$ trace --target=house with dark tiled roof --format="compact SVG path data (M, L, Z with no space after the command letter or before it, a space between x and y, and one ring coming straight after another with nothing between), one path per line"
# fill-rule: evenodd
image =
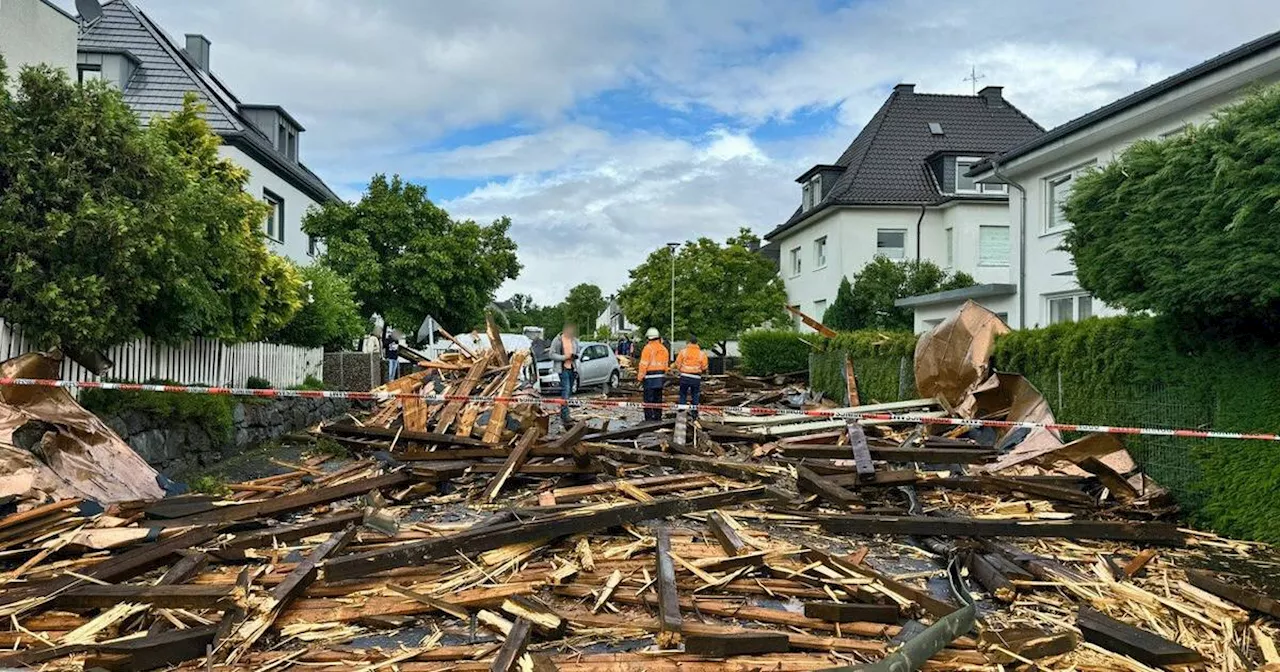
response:
M791 216L765 236L771 246L776 246L790 304L819 319L834 298L842 277L851 277L879 254L894 260L931 260L947 270L969 272L987 292L989 308L1004 313L1014 289L1009 282L1009 215L1006 185L976 182L966 173L983 159L1038 137L1045 131L1004 97L1001 87L986 87L973 96L917 93L913 84L899 84L838 160L811 167L799 176L801 203Z
M77 78L106 80L121 90L125 100L145 123L157 115L170 114L180 109L187 92L194 92L205 106L204 117L223 140L219 154L250 171L249 191L272 205L272 213L262 225L270 250L306 265L319 251L320 242L307 238L300 225L308 209L321 203L339 200L331 189L300 161L302 124L280 105L244 103L214 74L211 65L212 43L202 35L188 34L180 47L148 16L129 0L110 0L102 5L102 16L84 24L78 42Z
M1190 125L1208 123L1215 112L1237 101L1258 87L1280 84L1280 32L1273 32L1223 53L1009 148L970 169L965 180L978 182L997 181L1009 186L1008 218L1011 225L1009 278L1017 293L1009 307L1007 323L1016 328L1029 328L1122 313L1121 309L1104 304L1079 285L1071 255L1061 249L1064 235L1072 227L1062 208L1080 174L1111 162L1133 143L1142 139L1159 139L1184 132ZM902 299L897 305L914 308L917 328L942 319L967 298L982 300L966 290Z

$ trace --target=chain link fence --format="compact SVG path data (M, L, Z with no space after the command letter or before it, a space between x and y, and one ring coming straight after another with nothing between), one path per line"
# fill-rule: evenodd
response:
M1065 383L1061 371L1024 373L1044 396L1060 422L1120 426L1189 428L1209 429L1215 426L1217 401L1189 389L1163 385L1140 385L1111 387L1103 394L1094 394ZM1197 457L1199 451L1211 450L1213 441L1178 437L1127 436L1122 439L1136 461L1154 481L1171 491L1185 512L1193 516L1205 503L1205 491L1199 486L1204 475ZM918 398L912 358L903 356L857 357L854 362L861 403L868 404ZM844 403L846 392L843 370L845 351L810 354L810 385L828 398ZM1062 438L1069 441L1080 437L1069 435Z

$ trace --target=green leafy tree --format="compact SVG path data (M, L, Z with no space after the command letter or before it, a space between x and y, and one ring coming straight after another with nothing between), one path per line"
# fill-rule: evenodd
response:
M857 314L857 303L853 293L852 285L847 277L842 277L835 300L826 310L820 318L827 327L839 331L850 331L856 329L859 322Z
M286 322L298 306L298 277L280 260L268 254L257 227L266 215L262 205L242 191L248 174L216 156L218 138L198 117L199 109L192 97L174 117L155 119L150 129L144 129L118 92L101 83L73 85L61 71L42 66L22 70L13 96L7 92L4 68L0 62L0 315L23 326L26 334L43 347L59 346L73 353L100 350L144 335L174 343L198 334L234 340L254 338Z
M307 347L321 347L332 351L350 349L365 334L368 323L362 318L352 290L345 280L331 269L319 264L314 264L300 270L307 298L294 318L270 339L274 341Z
M582 333L590 333L594 328L596 320L607 304L599 287L588 283L583 283L572 287L562 305L562 309L565 321L575 323Z
M402 181L399 176L376 175L359 202L327 204L308 213L303 226L305 233L324 239L327 246L322 261L347 279L366 316L381 315L390 326L413 332L426 315L432 315L451 331L462 331L484 322L483 309L492 301L494 293L505 280L515 278L522 267L516 257L516 244L507 236L512 222L506 217L484 226L472 221L456 221L428 199L425 187Z
M1280 189L1280 86L1258 90L1241 102L1218 112L1212 121L1163 140L1138 140L1107 166L1079 177L1064 209L1073 226L1065 236L1064 247L1073 256L1080 285L1111 306L1168 315L1187 325L1230 333L1273 333L1280 329Z
M975 285L972 277L962 272L951 275L929 260L900 262L878 255L855 275L851 287L851 324L847 322L839 328L850 330L871 328L882 329L909 330L913 328L913 311L909 308L900 308L894 305L898 299Z
M723 355L726 341L743 331L773 321L785 321L786 293L775 267L766 259L750 249L759 240L746 228L722 245L704 237L681 246L675 258L675 338L680 339L692 333ZM618 293L621 305L629 320L643 329L657 326L665 335L669 321L672 253L666 248L659 248L650 254L644 263L630 271L630 283Z

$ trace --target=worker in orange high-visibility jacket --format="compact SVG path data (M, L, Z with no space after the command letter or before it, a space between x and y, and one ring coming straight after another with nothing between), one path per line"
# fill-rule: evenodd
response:
M659 331L655 328L649 328L646 333L647 343L641 352L638 364L638 378L642 385L644 402L652 404L661 404L666 372L670 363L669 350L661 343ZM662 408L647 408L643 411L645 420L662 420Z
M677 355L674 366L679 376L679 404L683 406L687 403L693 406L692 418L697 418L697 407L700 402L701 377L708 369L709 361L706 353L701 350L696 337L691 335L686 346Z

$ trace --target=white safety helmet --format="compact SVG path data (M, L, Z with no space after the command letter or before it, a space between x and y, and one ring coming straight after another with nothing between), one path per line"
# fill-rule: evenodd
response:
M660 335L658 329L652 327L647 330L646 334L647 340L656 340L660 338Z

